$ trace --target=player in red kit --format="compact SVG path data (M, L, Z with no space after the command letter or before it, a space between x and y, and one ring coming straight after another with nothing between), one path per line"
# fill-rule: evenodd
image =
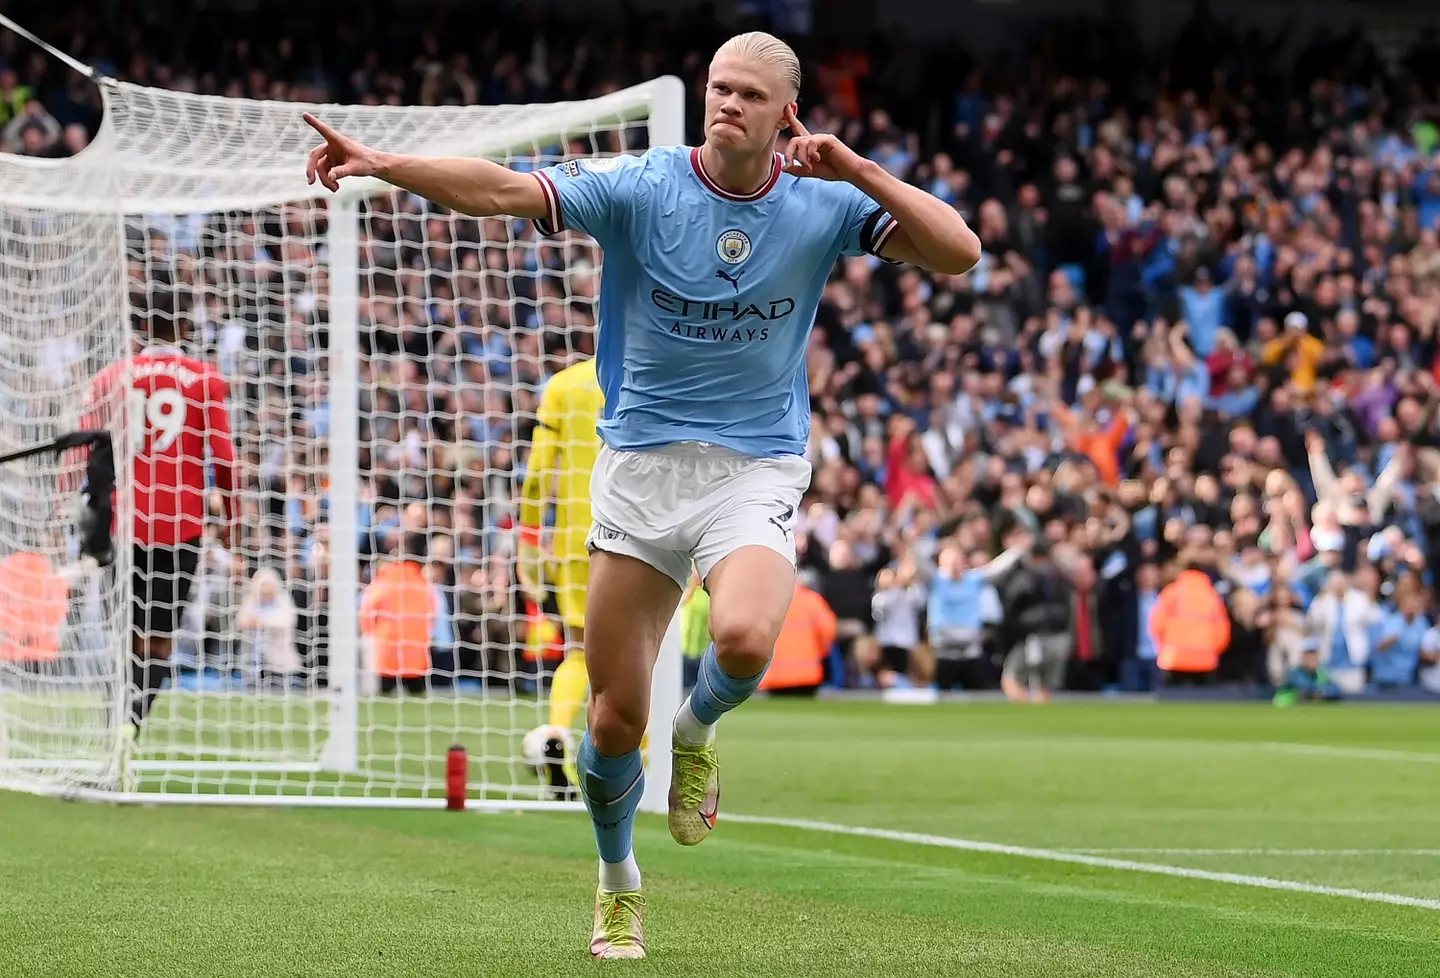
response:
M160 288L153 295L145 347L139 354L106 367L92 380L86 428L106 427L112 411L120 411L133 457L133 527L134 541L132 651L127 738L133 741L171 670L172 640L196 577L203 541L207 507L207 468L213 468L214 484L225 502L222 535L228 544L234 518L235 454L228 414L226 381L213 366L189 356L178 347L184 338L186 317L174 289Z

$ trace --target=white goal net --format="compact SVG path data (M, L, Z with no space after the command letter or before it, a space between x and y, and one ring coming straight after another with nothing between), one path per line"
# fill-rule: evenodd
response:
M174 677L158 698L133 749L122 745L130 646L133 553L128 481L137 436L116 422L116 561L106 569L77 559L82 460L73 451L0 464L0 787L128 800L277 804L438 805L445 797L450 747L466 749L471 806L560 805L520 749L525 734L546 722L548 681L562 647L553 605L531 608L514 574L519 500L540 389L556 370L593 353L601 254L587 238L541 239L528 222L460 216L374 181L352 181L335 197L304 182L304 155L315 142L302 110L381 150L486 157L523 170L578 156L610 156L683 141L681 82L669 77L582 103L442 108L315 106L202 97L104 81L105 123L93 145L74 160L38 161L0 156L0 456L79 428L93 376L133 352L138 323L174 313L190 322L189 353L215 365L227 380L239 479L239 528L233 549L208 532L173 648ZM679 700L679 658L670 641L657 674L654 717L667 724ZM665 736L652 742L646 808L662 810L669 777ZM403 586L387 584L387 570L402 547L416 576ZM111 392L113 418L124 418L125 382ZM418 665L409 638L425 633Z

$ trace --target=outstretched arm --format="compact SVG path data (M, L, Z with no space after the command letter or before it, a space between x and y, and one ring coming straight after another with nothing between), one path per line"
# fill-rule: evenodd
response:
M990 580L1007 572L1028 552L1028 547L1020 546L1006 550L978 569L983 579Z
M970 270L980 259L982 243L954 208L925 191L897 179L872 161L862 158L832 134L811 135L790 108L785 119L795 135L787 148L788 171L795 175L847 181L886 209L900 226L887 237L880 252L883 257L917 265L939 274L961 274Z
M1305 440L1309 465L1313 483L1318 499L1335 502L1335 497L1340 491L1339 483L1329 459L1323 438L1316 432L1312 431L1307 433Z
M1383 521L1385 513L1394 493L1396 485L1400 482L1403 475L1404 449L1397 451L1376 479L1374 486L1367 492L1366 497L1369 514L1372 524L1378 525Z
M307 183L318 181L330 191L337 191L341 179L352 176L373 176L441 205L475 217L504 215L530 219L545 219L550 213L547 197L539 179L483 159L433 158L380 152L343 135L307 112L303 119L326 140L310 152L307 164Z

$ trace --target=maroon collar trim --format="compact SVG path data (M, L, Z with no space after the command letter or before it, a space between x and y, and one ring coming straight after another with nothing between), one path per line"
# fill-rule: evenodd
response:
M771 172L767 180L757 189L747 194L735 194L721 188L709 175L702 162L700 148L691 148L690 158L694 172L707 190L723 199L734 202L753 202L762 198L772 190L777 183L782 171L779 153L775 155Z

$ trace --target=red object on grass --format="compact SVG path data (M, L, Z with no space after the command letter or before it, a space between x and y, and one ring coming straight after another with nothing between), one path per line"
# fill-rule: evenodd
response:
M468 757L464 747L457 744L449 749L447 760L446 785L446 809L453 811L465 810L468 790Z

